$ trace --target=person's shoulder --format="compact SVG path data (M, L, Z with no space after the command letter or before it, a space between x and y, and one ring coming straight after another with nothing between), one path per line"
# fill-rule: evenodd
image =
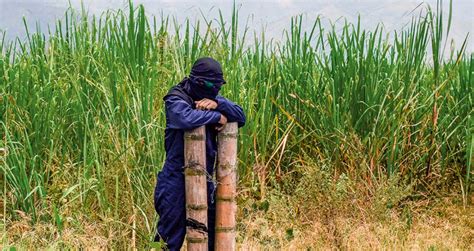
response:
M183 101L185 100L181 97L177 95L174 95L170 94L172 95L167 95L162 99L165 101L177 101L181 100Z
M174 86L176 87L171 88L171 90L165 95L163 99L166 103L169 102L177 102L181 101L187 103L187 104L192 105L193 102L191 97L184 92L184 90L178 86Z
M163 98L163 101L164 99L165 103L169 103L169 104L178 102L180 103L184 103L188 104L188 103L183 97L176 95L168 95Z

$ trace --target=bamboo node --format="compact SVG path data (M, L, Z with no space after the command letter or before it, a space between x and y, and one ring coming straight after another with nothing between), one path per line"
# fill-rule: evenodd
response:
M206 174L206 172L204 170L200 169L196 169L186 168L184 172L186 176L205 176Z
M218 196L220 197L216 197L216 201L221 202L234 202L235 200L235 196L228 197L224 196Z
M219 164L218 167L220 170L232 170L230 171L236 170L236 165L228 164Z
M200 163L199 163L195 161L190 161L188 164L183 166L184 169L189 169L187 168L194 169L203 169Z
M237 135L239 134L235 133L228 133L222 132L220 133L219 134L219 138L224 139L229 138L233 139L237 138Z
M186 140L197 141L204 141L204 137L203 135L189 134L185 134L185 136L184 136Z
M183 167L184 171L184 174L187 176L202 176L206 175L206 171L205 171L203 166L197 162L193 161Z
M190 243L206 243L208 242L208 238L206 237L200 238L186 237L187 242Z
M215 231L216 233L229 232L234 232L235 230L235 226L233 227L216 227Z
M188 209L195 210L207 210L208 207L207 204L188 204L187 207Z

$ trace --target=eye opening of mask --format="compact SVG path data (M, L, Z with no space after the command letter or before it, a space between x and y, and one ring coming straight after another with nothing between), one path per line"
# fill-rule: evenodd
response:
M216 87L215 86L212 82L206 81L204 81L204 86L209 89Z
M221 85L216 84L209 81L204 80L206 81L204 81L204 86L209 89L213 89L220 90L221 86Z

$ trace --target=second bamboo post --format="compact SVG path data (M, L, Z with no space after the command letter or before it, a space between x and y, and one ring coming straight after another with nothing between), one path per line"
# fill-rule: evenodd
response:
M237 207L236 203L237 173L237 141L238 125L235 123L227 123L222 131L218 135L218 157L217 178L218 186L217 184L216 203L215 250L219 251L236 250L236 217Z
M202 126L193 130L185 132L184 141L185 139L185 147L184 151L185 157L185 186L186 208L186 230L187 250L192 251L208 251L208 237L207 194L206 171L206 148L205 127Z

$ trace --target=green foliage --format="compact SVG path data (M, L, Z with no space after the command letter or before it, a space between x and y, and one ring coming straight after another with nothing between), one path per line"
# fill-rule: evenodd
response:
M168 17L148 19L142 5L136 9L131 2L128 11L109 11L98 17L89 17L85 11L78 13L72 9L46 33L38 30L33 34L25 24L27 35L26 41L6 42L4 34L0 38L0 95L1 131L8 153L1 167L8 218L16 219L15 209L25 212L36 222L41 214L48 214L57 227L63 229L62 211L71 208L79 209L95 220L110 217L128 227L129 218L138 219L138 239L149 240L154 228L152 193L156 174L162 166L165 156L163 147L165 119L162 98L168 89L188 73L193 61L202 56L211 56L222 62L227 82L222 94L244 107L249 122L239 133L239 170L241 185L253 188L252 196L264 198L266 186L283 187L310 178L303 168L317 160L324 160L323 172L337 180L335 188L332 184L317 184L318 189L331 189L336 200L346 198L351 180L370 185L391 176L402 177L405 184L413 184L414 189L435 194L437 188L449 187L461 180L464 194L468 193L472 179L474 75L474 53L467 57L464 51L467 38L456 55L444 60L443 53L451 23L451 9L446 26L439 4L436 12L430 9L414 18L407 28L394 34L391 40L381 26L371 31L362 29L360 22L324 30L318 16L309 32L302 29L303 16L293 17L283 42L267 42L263 33L254 37L254 43L249 47L244 44L247 32L238 30L239 15L235 6L230 24L226 23L221 13L217 21L205 19L205 24L185 22L183 27L170 24ZM268 210L268 203L262 202L260 210Z

